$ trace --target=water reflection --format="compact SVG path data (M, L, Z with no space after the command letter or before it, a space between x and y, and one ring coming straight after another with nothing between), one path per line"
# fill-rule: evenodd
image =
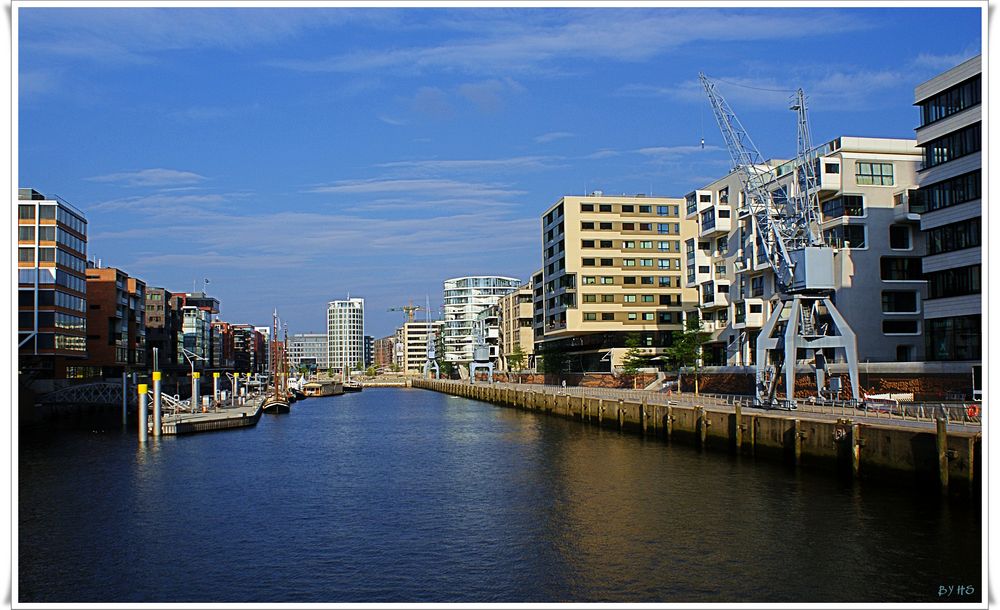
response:
M951 505L911 492L856 485L750 458L707 453L558 419L418 390L382 389L297 403L290 414L263 418L256 428L155 439L139 450L134 433L66 434L22 443L19 459L19 588L23 601L306 602L655 602L932 601L940 580L979 584L980 517L975 506Z

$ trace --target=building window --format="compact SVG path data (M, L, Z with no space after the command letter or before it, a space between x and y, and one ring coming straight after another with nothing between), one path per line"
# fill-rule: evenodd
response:
M882 312L887 313L918 313L918 293L915 291L883 291L881 295Z
M632 205L622 205L621 208L621 212L624 213L634 213L634 206Z
M961 111L977 104L981 103L981 75L976 75L970 79L952 87L920 103L922 126L924 126Z
M35 205L18 205L18 219L35 219Z
M824 163L824 173L831 174L839 174L840 170L840 165L837 163Z
M973 247L981 246L981 218L973 218L939 227L927 231L928 255L938 254L960 250Z
M627 276L623 277L623 284L629 285L633 285L636 284L636 278L633 276Z
M639 212L642 213L651 213L651 206L649 205L640 205L639 208Z
M653 260L651 259L640 259L640 266L645 267L652 267L653 265Z
M583 258L582 261L582 265L585 266L595 266L595 259L591 258Z
M635 247L635 242L633 241L623 241L622 244L622 249L634 249Z
M981 265L972 265L965 267L954 268L925 274L928 288L928 299L944 298L967 295L980 294L981 290Z
M20 226L18 229L18 241L34 242L35 236L35 226Z
M623 296L623 302L626 303L635 303L636 301L636 297L637 296L628 294Z
M634 267L635 265L635 259L623 259L623 266L628 267Z
M613 266L613 259L609 258L601 258L600 261L601 266Z
M844 195L825 201L821 205L824 220L829 220L845 216L859 217L864 216L864 197L861 195Z
M596 321L597 317L596 313L594 312L585 312L583 315L583 319L586 321Z
M611 212L613 207L609 204L600 204L599 207L599 211L602 212Z
M654 297L654 295L642 295L641 299L643 303L651 303L655 302Z
M604 321L611 321L615 319L615 314L610 312L602 312L601 315L601 320Z
M896 250L907 250L911 249L911 239L910 228L906 225L895 224L889 226L889 240L890 248Z
M612 276L602 276L601 279L600 283L603 285L610 285L614 284L614 277Z
M637 313L635 312L628 312L627 315L627 319L631 321L637 320L638 318Z
M23 247L18 249L18 261L23 262L34 263L34 248Z
M763 296L764 292L764 276L757 276L752 278L751 279L751 297L758 297ZM751 306L751 312L753 307Z
M981 169L957 176L935 183L923 186L916 190L909 191L909 207L911 212L922 213L945 208L981 198Z
M635 226L634 223L622 223L621 228L622 231L633 231Z
M841 225L823 231L824 238L827 244L837 248L861 249L867 247L866 240L866 227L863 225L853 224L851 225Z
M923 144L923 168L927 169L979 151L981 150L981 123L979 122L931 141Z
M880 261L881 274L880 276L882 280L895 281L922 280L922 266L920 257L882 257Z
M641 279L641 284L646 285L652 285L656 282L655 281L653 276L642 276Z
M642 231L651 231L652 229L652 223L639 223L639 230Z
M711 194L699 194L699 202L704 203L711 203L712 199L711 198Z
M596 283L595 278L595 276L582 276L582 280L583 284L587 285L590 284L594 284Z
M758 314L762 313L763 308L761 304L750 304L749 307L749 312Z
M611 230L612 228L612 223L608 222L603 222L599 223L599 229L602 230Z
M893 163L884 163L861 161L856 161L856 184L861 185L873 185L890 186L894 184L893 169Z
M931 319L925 320L926 359L934 361L947 360L977 360L981 358L981 315L971 315L947 318Z
M900 334L904 334L911 335L919 333L918 320L883 320L882 325L882 332L887 335Z
M594 248L595 246L595 241L593 240L582 240L582 247L585 248Z
M600 247L603 248L612 248L614 243L610 240L601 240L600 243Z
M641 314L644 321L654 321L654 313L652 312L645 312Z
M581 204L581 211L584 212L593 212L594 210L594 205L592 204ZM551 220L548 221L551 222Z
M641 242L640 243L640 248L645 249L652 249L653 245L653 241L643 241Z
M602 294L601 297L601 302L604 303L613 303L615 299L613 294Z
M593 230L594 228L594 222L582 222L581 226L583 231L584 230Z

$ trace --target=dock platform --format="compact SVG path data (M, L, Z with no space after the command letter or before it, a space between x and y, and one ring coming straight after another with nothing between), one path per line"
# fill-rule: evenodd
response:
M245 405L221 408L217 410L205 412L169 414L164 414L162 418L162 435L178 435L254 426L259 420L261 416L264 397L260 396L247 401ZM152 424L150 419L150 431L152 434Z

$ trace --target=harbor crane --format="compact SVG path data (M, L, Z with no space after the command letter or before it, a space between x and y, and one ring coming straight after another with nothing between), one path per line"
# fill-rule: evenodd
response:
M416 306L412 304L412 301L410 301L409 305L401 306L387 309L388 312L397 311L403 311L406 316L406 322L412 323L414 320L414 313L417 311L423 310L424 308L418 305Z
M740 177L756 242L774 273L776 301L756 340L756 396L758 404L777 407L776 391L782 368L785 376L785 405L795 409L795 373L800 356L812 360L819 394L824 393L827 358L842 352L847 368L854 400L860 399L856 336L833 302L835 292L833 248L826 243L820 225L817 176L810 159L811 147L805 95L799 87L789 108L797 113L797 152L791 189L773 183L776 178L733 111L712 82L702 72L699 79L707 94L736 171Z

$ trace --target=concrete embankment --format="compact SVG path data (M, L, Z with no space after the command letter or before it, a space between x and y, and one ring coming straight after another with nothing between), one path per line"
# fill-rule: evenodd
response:
M412 386L516 408L543 413L628 432L657 437L710 450L731 451L763 458L783 460L803 468L832 470L863 479L887 479L933 485L945 493L969 494L980 492L981 433L948 430L944 421L922 427L855 421L848 417L826 420L793 413L737 409L733 411L711 406L687 405L655 405L642 402L567 394L551 388L519 388L419 379L413 381Z

